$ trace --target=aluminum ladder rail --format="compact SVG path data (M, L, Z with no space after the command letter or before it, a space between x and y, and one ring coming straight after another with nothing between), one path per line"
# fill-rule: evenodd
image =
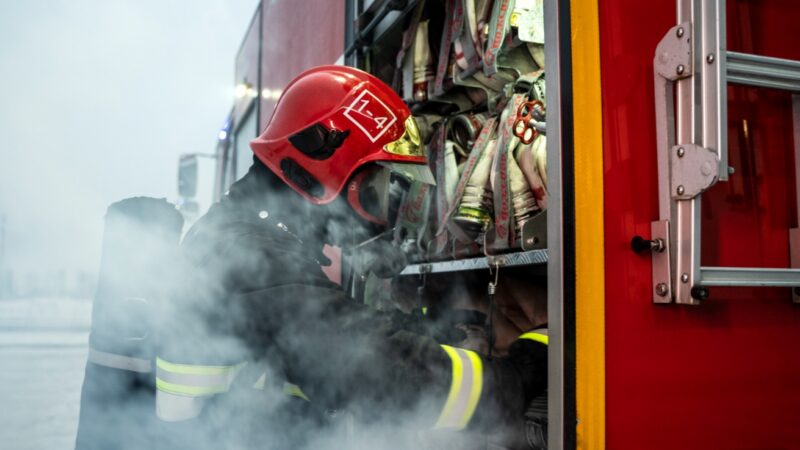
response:
M793 93L794 150L796 174L800 174L800 62L751 54L727 51L725 47L725 0L677 0L678 24L667 32L657 47L654 59L654 71L658 152L659 194L659 220L651 223L651 240L645 242L645 248L652 251L653 273L653 302L661 303L697 304L708 296L708 286L771 286L800 287L800 228L789 229L791 268L741 268L701 266L701 250L700 195L718 181L727 181L729 174L727 136L727 83L785 90ZM800 177L796 176L797 199L800 203ZM800 302L800 297L794 293L794 302ZM800 204L797 217L800 224Z

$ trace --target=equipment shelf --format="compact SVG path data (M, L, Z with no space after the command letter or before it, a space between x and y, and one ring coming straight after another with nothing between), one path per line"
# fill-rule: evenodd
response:
M507 267L531 265L545 264L548 260L548 255L547 250L530 250L520 252L480 257L468 258L457 260L431 262L412 264L406 267L399 276L416 275L431 273L455 272L486 269L494 267Z

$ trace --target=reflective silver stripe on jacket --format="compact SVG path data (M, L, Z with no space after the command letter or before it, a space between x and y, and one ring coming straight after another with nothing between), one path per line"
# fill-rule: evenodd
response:
M474 413L481 395L483 380L483 372L482 361L476 352L444 345L440 345L452 361L452 372L451 387L445 404L435 426L437 428L463 429L468 424Z
M148 373L152 372L152 361L147 359L137 358L101 351L90 347L88 354L88 361L94 364L110 368L124 370L141 373Z

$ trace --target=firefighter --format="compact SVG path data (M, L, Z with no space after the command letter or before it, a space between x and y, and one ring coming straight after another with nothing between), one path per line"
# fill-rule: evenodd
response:
M402 314L376 311L358 303L327 278L321 267L330 263L321 250L325 243L350 248L385 230L390 210L389 184L394 176L433 183L413 117L398 95L375 76L344 66L321 66L302 73L285 88L265 132L251 143L255 158L249 172L189 231L181 244L187 267L183 288L162 317L159 356L156 361L156 408L165 429L165 448L204 446L216 440L220 447L302 447L317 439L308 427L325 427L324 422L343 410L364 425L385 423L452 430L489 429L523 414L529 401L546 389L546 346L525 338L512 345L509 357L488 359L476 352L437 343L433 338L413 332L417 327Z

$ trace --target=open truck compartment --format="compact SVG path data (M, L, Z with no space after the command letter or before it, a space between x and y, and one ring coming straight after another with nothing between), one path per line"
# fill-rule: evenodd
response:
M252 161L247 144L267 125L283 88L296 74L315 65L338 63L365 69L393 87L407 101L418 121L437 185L412 186L394 225L394 239L410 263L387 281L364 274L358 253L327 251L340 262L329 270L356 298L375 307L434 312L474 311L456 318L470 323L474 348L502 354L517 334L543 319L549 328L548 448L793 448L800 439L800 391L794 381L800 374L794 343L800 336L800 311L796 302L800 278L797 171L800 134L800 49L791 38L800 15L800 6L784 0L749 1L517 0L350 0L262 1L236 58L236 99L216 142L215 195L218 199Z

